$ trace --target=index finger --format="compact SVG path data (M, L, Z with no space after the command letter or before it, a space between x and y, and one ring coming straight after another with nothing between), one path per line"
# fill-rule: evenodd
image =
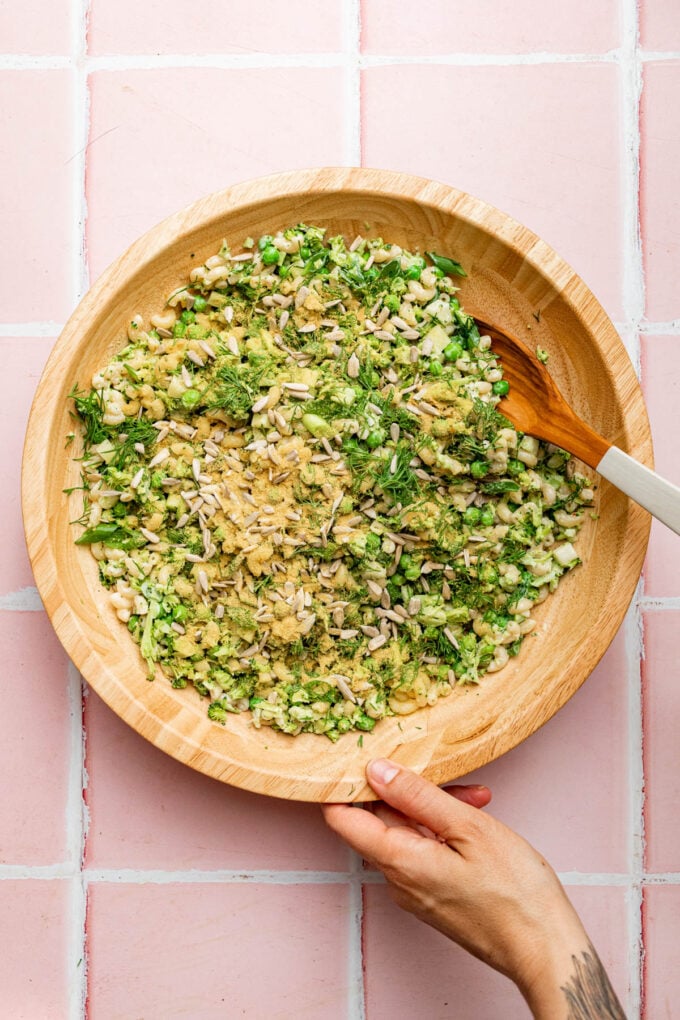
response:
M381 856L381 848L387 828L384 822L371 812L348 804L322 804L321 808L327 825L349 844L352 849L365 858L374 862L379 860Z
M382 800L408 817L430 829L452 846L464 840L476 826L483 823L478 820L484 817L477 809L448 794L434 784L389 760L381 759L368 763L367 772L368 782Z

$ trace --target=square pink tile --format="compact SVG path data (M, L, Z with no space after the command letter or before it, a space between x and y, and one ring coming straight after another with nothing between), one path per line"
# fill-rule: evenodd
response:
M565 64L493 67L408 66L372 68L364 72L363 161L368 166L390 167L441 180L498 206L542 236L580 273L613 318L622 315L621 291L620 100L617 68L610 64ZM423 96L436 97L438 101L423 105Z
M646 317L653 321L667 321L680 317L680 292L678 286L678 266L680 262L680 196L677 186L677 167L680 161L680 61L649 62L644 65L641 105L641 215L646 294Z
M26 424L31 402L44 365L54 340L45 338L0 338L0 356L5 367L0 384L0 426L4 440L0 450L0 474L3 484L0 494L0 519L3 523L3 543L5 551L0 579L0 596L34 584L26 550L21 514L20 481L21 458Z
M349 865L349 851L325 826L318 806L270 799L229 787L193 771L156 749L116 717L95 694L89 694L86 707L88 788L87 798L91 814L86 863L93 867L157 869L330 870L345 871Z
M0 47L4 53L21 54L32 54L69 55L71 48L70 32L73 6L65 0L59 0L47 8L43 0L22 0L18 2L11 0L0 0Z
M365 52L381 54L424 55L459 53L529 53L539 51L566 53L599 53L618 46L620 37L618 5L612 0L604 0L596 5L583 0L567 4L546 3L541 0L521 0L511 4L499 3L495 0L477 0L474 4L452 3L448 0L424 0L415 11L409 4L396 4L388 0L362 0L362 44Z
M528 1008L514 984L470 955L439 933L398 908L391 900L385 886L366 886L364 890L364 932L366 1007L367 1020L420 1020L424 1017L433 1020L523 1020L528 1016ZM627 951L625 893L621 888L601 887L569 887L566 891L580 914L624 1007L627 991L626 965Z
M262 0L249 6L236 0L223 0L217 5L197 5L188 0L148 0L140 5L131 0L92 0L89 21L89 40L91 52L98 55L115 53L228 54L247 55L338 51L342 46L342 0L327 0L322 4L312 0L288 0L283 4L273 0Z
M343 162L343 71L336 69L215 70L186 68L154 71L100 72L92 75L92 108L88 184L88 231L92 273L96 276L139 235L167 215L210 192L220 190L237 181L287 169ZM215 98L224 103L224 117L217 112Z
M680 993L680 969L678 965L677 945L680 928L680 885L657 885L645 887L643 914L645 937L644 983L645 993L645 1008L644 1015L647 1020L671 1020L676 1014Z
M639 4L640 34L640 41L643 48L649 51L677 51L680 47L680 14L676 0L645 0Z
M2 991L2 1014L9 1020L61 1020L68 1015L68 983L77 980L78 960L69 958L67 951L69 913L68 906L69 882L62 880L2 880L0 884L0 930L3 936L3 949L0 955L0 987Z
M644 688L644 747L646 790L645 808L646 852L646 867L653 872L680 872L680 845L677 806L680 801L680 742L678 738L678 722L680 718L680 661L677 650L677 634L680 627L680 612L660 610L646 613L644 617L645 637L645 660L643 666Z
M0 135L3 140L2 187L0 191L0 219L5 237L12 240L0 247L0 278L12 284L4 287L1 317L7 322L63 320L71 310L71 251L73 228L72 178L74 171L70 161L75 154L72 121L73 72L67 70L33 71L0 71Z
M134 885L97 883L90 887L88 918L89 945L88 1012L89 1020L127 1020L133 1018L187 1017L193 1020L220 1020L241 1017L295 1018L299 1020L343 1020L347 1015L347 962L348 888L340 885L206 884Z
M6 722L0 748L0 770L3 791L0 800L0 864L44 865L63 862L66 856L66 810L69 761L69 706L67 692L67 660L43 612L1 612L0 617L0 646L3 651L2 692L3 718Z
M624 635L621 631L598 667L564 708L528 740L496 761L472 774L465 782L488 784L494 794L489 811L536 846L558 871L614 873L627 871L627 689Z
M642 384L651 424L656 468L660 474L676 484L680 484L680 463L677 452L677 437L680 432L680 336L642 336L641 344ZM646 595L657 596L680 596L680 544L675 534L653 519L649 550L644 570Z

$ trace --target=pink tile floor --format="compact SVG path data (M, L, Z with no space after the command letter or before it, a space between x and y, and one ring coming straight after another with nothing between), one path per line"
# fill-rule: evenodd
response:
M501 206L541 234L569 259L600 297L640 368L660 470L680 482L676 438L680 432L680 212L677 165L680 160L680 7L672 0L607 0L597 4L551 0L391 3L386 0L346 0L197 4L182 0L33 0L0 3L0 125L3 133L0 340L4 363L1 517L5 552L0 580L5 736L0 753L3 781L0 805L0 1016L30 1020L251 1017L369 1020L496 1020L528 1015L513 986L392 906L379 876L367 870L324 828L316 807L272 802L225 787L184 768L143 741L82 686L56 642L35 591L21 537L18 479L24 423L33 390L54 338L85 288L126 245L165 214L211 190L278 169L324 164L391 166L446 180ZM680 542L655 525L643 579L627 620L599 668L565 709L528 742L474 776L494 788L493 811L528 837L555 864L593 936L630 1018L680 1018L677 943L680 930L680 683L676 636L680 627Z

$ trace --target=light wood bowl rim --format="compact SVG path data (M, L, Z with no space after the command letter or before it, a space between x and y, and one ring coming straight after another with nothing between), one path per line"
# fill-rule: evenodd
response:
M228 731L222 741L215 736L216 724L202 721L178 699L178 694L199 701L199 711L205 717L205 702L190 691L178 692L158 680L133 694L125 677L117 676L88 642L88 623L82 609L69 605L58 578L62 551L50 537L44 501L60 497L61 481L52 477L42 441L45 427L64 410L58 385L60 364L87 339L88 323L99 305L124 289L125 283L156 258L168 244L198 229L228 219L231 213L279 196L306 197L332 193L371 195L433 207L479 229L511 249L560 292L560 296L602 353L615 351L620 360L623 345L603 309L570 266L534 233L487 203L444 184L392 171L358 168L321 168L281 173L241 183L202 198L149 230L109 267L86 294L66 324L50 356L35 395L27 428L22 469L22 504L27 545L38 590L59 640L90 686L126 722L162 750L195 769L224 782L251 791L290 799L320 801L371 800L374 796L364 779L364 766L375 753L368 739L360 749L353 734L351 755L344 736L336 746L320 737L274 738L297 742L302 758L295 775L281 775L281 765L260 760L243 761L229 747ZM651 519L636 505L627 500L625 515L625 553L617 567L613 604L606 618L593 620L586 657L545 689L544 712L501 713L490 727L475 735L465 753L453 752L455 737L437 744L429 758L416 742L374 741L379 751L416 768L437 783L447 782L492 761L525 739L565 704L591 672L613 639L634 593L646 551ZM627 416L635 421L635 432L616 439L637 459L652 466L651 434L643 399L630 361L622 358L619 384L628 394ZM376 727L375 735L391 723L387 720ZM327 763L314 771L320 755ZM337 758L338 768L327 764Z

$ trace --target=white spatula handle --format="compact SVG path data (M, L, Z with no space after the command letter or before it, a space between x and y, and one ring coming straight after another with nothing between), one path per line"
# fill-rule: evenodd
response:
M680 488L664 479L631 457L616 446L611 446L597 466L598 473L611 482L619 489L634 500L676 533L680 535Z

